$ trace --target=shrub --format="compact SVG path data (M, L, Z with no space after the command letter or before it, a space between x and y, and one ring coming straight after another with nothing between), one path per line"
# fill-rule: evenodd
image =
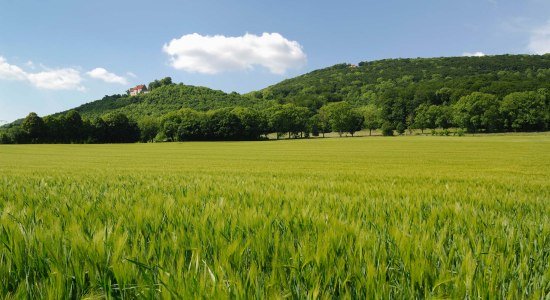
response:
M405 132L406 128L405 124L401 123L399 123L396 128L397 132L401 135Z
M393 127L387 122L383 124L381 128L382 134L385 136L393 136Z

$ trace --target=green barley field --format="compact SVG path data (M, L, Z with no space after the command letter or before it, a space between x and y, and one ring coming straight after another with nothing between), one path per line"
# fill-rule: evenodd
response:
M402 299L419 298L548 299L550 295L550 134L462 137L374 137L252 142L215 142L106 145L0 145L0 295L4 298L58 299L147 298L319 298Z

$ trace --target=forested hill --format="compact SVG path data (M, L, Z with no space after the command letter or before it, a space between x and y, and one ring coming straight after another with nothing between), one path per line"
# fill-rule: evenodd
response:
M75 108L83 117L90 118L97 117L114 112L121 112L134 119L138 119L143 116L157 117L182 108L190 108L200 111L204 111L236 106L249 107L263 107L270 106L274 103L291 103L308 108L314 112L328 102L346 101L355 106L371 105L384 106L380 102L387 98L402 99L415 108L421 103L442 104L452 104L462 97L473 92L485 92L502 98L512 92L531 91L550 87L550 55L500 55L497 56L401 59L390 59L368 62L362 62L357 65L341 64L311 72L279 83L261 90L242 95L201 87L178 84L169 84L155 88L149 93L135 96L117 95L108 96Z
M550 88L550 55L507 55L476 57L424 58L410 59L390 59L368 62L362 62L357 65L341 64L311 72L279 83L261 90L242 95L201 87L170 83L155 88L149 93L135 96L119 95L106 96L102 99L85 104L75 108L83 117L92 118L115 112L123 113L136 120L144 116L158 117L170 112L185 108L203 111L235 106L264 108L277 103L290 103L309 108L312 112L329 102L345 101L355 106L373 104L381 107L388 104L382 102L388 99L399 99L408 103L412 109L422 103L441 104L452 104L460 98L473 92L483 92L495 95L501 98L513 92L532 91L544 88Z
M159 117L170 112L176 111L182 108L189 108L200 111L210 110L228 107L243 106L252 106L259 101L247 98L237 93L226 93L222 91L209 89L209 88L170 83L153 89L150 93L135 96L119 95L105 96L103 99L95 101L73 108L86 118L92 118L99 117L111 113L122 113L135 120L137 120L145 116ZM62 112L58 114L63 114L67 112Z
M501 98L513 92L532 91L542 88L550 88L550 54L540 56L536 55L501 55L497 56L401 59L390 59L368 62L362 62L357 65L341 64L319 70L294 78L286 80L257 92L249 93L255 99L275 99L280 102L291 103L312 108L319 108L327 102L347 101L358 106L369 104L379 105L384 98L398 98L406 100L414 108L420 103L443 104L443 102L454 103L461 97L474 92L484 92Z

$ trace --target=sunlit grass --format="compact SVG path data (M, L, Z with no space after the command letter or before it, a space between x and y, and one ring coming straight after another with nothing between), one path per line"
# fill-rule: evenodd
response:
M159 297L268 297L325 298L336 297L377 298L542 298L550 296L550 135L527 136L350 138L256 142L234 142L104 145L0 145L0 293L11 298L119 297L124 298Z

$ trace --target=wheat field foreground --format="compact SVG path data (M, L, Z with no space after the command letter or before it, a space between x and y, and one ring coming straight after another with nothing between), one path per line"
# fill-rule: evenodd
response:
M550 297L550 135L526 136L345 138L265 142L231 142L109 145L17 145L0 147L0 295L7 298L189 298L194 297L235 298L414 298L527 298L538 299Z

